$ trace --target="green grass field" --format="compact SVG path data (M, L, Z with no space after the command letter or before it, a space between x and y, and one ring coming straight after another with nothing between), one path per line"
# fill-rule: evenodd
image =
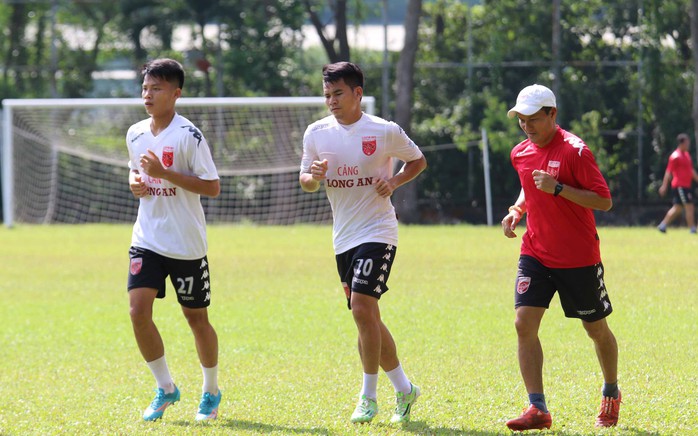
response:
M520 240L507 240L496 226L404 226L388 292L381 301L383 318L395 336L404 369L424 393L413 410L411 423L398 429L388 424L395 398L386 376L379 378L379 416L369 425L355 426L348 423L361 382L361 369L355 347L356 331L337 280L329 226L262 227L242 226L209 226L213 300L209 313L220 340L220 385L224 395L218 421L205 426L193 422L201 390L201 373L190 332L170 287L167 298L156 303L155 318L165 341L168 363L183 396L157 423L144 423L140 415L153 397L154 382L137 349L131 330L125 286L131 227L126 225L22 226L0 229L0 298L0 435L271 434L339 435L344 434L510 434L504 424L527 404L516 361L516 340L513 325L513 284ZM553 418L552 435L677 435L698 434L698 293L695 277L698 240L684 229L672 229L664 236L652 228L600 228L608 289L615 309L609 320L620 345L620 382L624 401L618 428L595 430L593 424L600 398L601 376L592 345L578 321L565 319L556 300L544 319L541 334L546 360L544 370L548 402Z

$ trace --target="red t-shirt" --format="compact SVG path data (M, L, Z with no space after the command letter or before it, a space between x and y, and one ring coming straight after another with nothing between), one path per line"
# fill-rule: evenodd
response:
M601 261L599 243L593 210L574 203L560 196L556 197L537 189L533 180L532 172L537 169L546 171L556 177L559 182L572 187L589 190L605 198L611 198L610 190L600 171L592 153L582 140L558 126L552 141L545 147L539 147L527 139L514 147L510 155L513 166L518 173L524 193L527 218L527 228L522 238L521 254L532 256L548 268L573 268L593 265Z
M670 155L667 166L667 172L672 173L672 179L671 184L672 188L682 187L689 188L692 186L693 172L693 166L691 157L688 151L683 151L678 148Z

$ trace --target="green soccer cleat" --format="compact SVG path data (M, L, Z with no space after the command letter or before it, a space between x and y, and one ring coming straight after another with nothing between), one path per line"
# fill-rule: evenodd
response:
M351 417L351 423L365 423L369 422L377 415L378 411L378 406L376 400L362 395Z
M162 417L166 408L180 400L180 390L175 386L175 390L171 393L165 394L163 389L160 388L156 389L156 395L155 397L149 406L144 412L143 419L147 421L154 421Z
M395 411L391 419L391 423L402 423L409 422L412 406L420 395L421 393L418 386L411 384L411 392L407 394L400 392L396 392L396 406Z
M217 418L218 412L218 408L222 397L222 393L219 389L218 395L213 395L206 391L202 396L197 415L196 416L196 421L202 421L213 420Z

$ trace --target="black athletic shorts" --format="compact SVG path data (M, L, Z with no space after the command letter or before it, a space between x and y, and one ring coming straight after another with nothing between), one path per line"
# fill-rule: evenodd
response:
M176 290L178 300L181 305L188 308L201 308L209 306L211 297L210 278L207 257L195 260L184 260L168 258L149 250L132 246L129 251L130 264L127 289L142 288L153 288L158 290L157 298L165 298L166 279L169 275L172 284Z
M672 188L672 204L679 204L683 205L688 204L693 204L693 194L690 188L684 187L679 187L675 188Z
M606 317L613 311L604 282L604 269L602 263L586 267L574 268L548 268L532 257L521 255L519 261L515 289L515 307L528 306L548 308L556 290L559 294L560 301L566 317L573 318L578 318L588 322L596 321Z
M378 299L388 290L387 282L396 253L397 246L381 243L364 243L336 256L336 262L338 271L347 300L347 306L351 310L351 292L372 296Z

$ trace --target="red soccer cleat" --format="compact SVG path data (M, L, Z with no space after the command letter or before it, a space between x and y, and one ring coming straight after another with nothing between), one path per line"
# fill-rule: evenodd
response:
M621 393L619 390L617 399L610 397L604 397L603 396L599 413L596 419L595 427L609 427L614 426L617 424L619 417L619 412L621 401Z
M552 418L550 413L544 413L535 406L531 404L518 418L512 419L506 422L507 427L511 430L516 431L522 431L536 429L541 430L550 428L552 423Z

